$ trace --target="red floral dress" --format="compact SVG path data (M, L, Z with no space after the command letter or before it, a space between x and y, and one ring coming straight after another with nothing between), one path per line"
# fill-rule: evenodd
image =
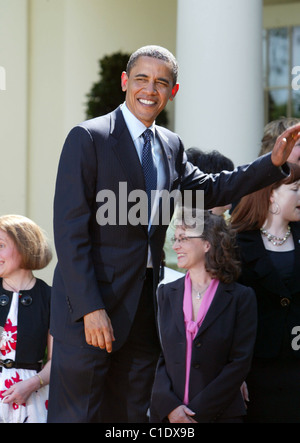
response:
M5 397L5 393L12 385L35 376L37 372L33 370L17 369L8 369L2 368L2 373L0 373L0 422L9 423L46 423L47 419L48 393L48 386L42 388L38 391L33 393L28 399L26 403L21 405L14 404L5 404L1 402ZM19 294L14 292L8 317L4 328L0 333L0 359L4 360L8 359L15 360L17 341L17 324L18 316Z

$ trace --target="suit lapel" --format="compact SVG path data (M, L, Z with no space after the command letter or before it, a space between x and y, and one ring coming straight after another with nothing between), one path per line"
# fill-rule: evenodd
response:
M220 282L212 303L198 332L197 336L201 335L204 331L214 323L217 318L224 310L231 301L233 296L232 292L233 288L233 284L224 284ZM173 318L180 333L185 337L186 335L183 310L183 301L185 286L185 277L184 277L170 284L171 291L169 292L170 304Z
M116 111L111 114L111 146L122 167L127 178L129 187L128 192L137 189L145 190L145 184L143 170L135 147L126 124L120 106Z
M159 141L162 148L163 155L165 168L164 169L166 177L165 182L164 189L170 192L172 187L173 179L173 172L172 165L173 153L172 149L169 144L169 141L166 135L161 131L159 127L156 127L156 135ZM158 219L162 221L162 212L164 208L162 206L162 200L160 200L159 205L157 209ZM151 226L149 235L152 236L159 224L155 224ZM170 202L170 217L173 214L175 206L172 199Z
M171 178L172 176L171 161L173 154L172 150L169 145L168 140L168 139L157 126L156 128L156 132L157 136L162 148L164 158L165 170L166 178L165 189L171 190L171 185L172 181Z
M124 173L127 178L127 199L130 192L136 190L141 190L145 191L145 180L141 164L133 141L126 124L120 106L116 111L111 114L111 129L110 133L111 135L110 140L111 147L122 168ZM146 234L147 233L148 225L140 225Z
M128 194L133 190L141 189L145 191L145 183L144 176L141 164L132 139L126 124L120 107L113 112L111 114L110 144L128 180ZM165 167L166 180L164 189L171 191L173 179L172 165L173 153L171 146L170 148L168 137L161 131L159 127L156 127L156 134L162 148ZM158 225L151 226L150 235L152 235ZM162 208L161 201L158 209L161 214ZM171 214L173 212L171 208Z
M112 137L111 146L120 162L127 176L129 181L134 189L141 189L145 190L145 182L142 167L135 147L126 124L120 107L111 113L111 128L110 133ZM162 147L165 165L166 181L164 188L170 191L172 186L173 178L172 162L173 152L167 136L161 131L159 127L156 127L156 134Z
M232 284L224 284L220 282L219 284L213 300L210 306L202 324L199 329L197 336L201 335L206 329L214 323L217 318L224 310L231 301L233 296L232 292L233 286Z
M174 282L170 283L170 287L171 291L169 292L170 304L173 318L179 331L184 337L186 336L184 319L183 308L183 302L185 282L185 277L184 277Z

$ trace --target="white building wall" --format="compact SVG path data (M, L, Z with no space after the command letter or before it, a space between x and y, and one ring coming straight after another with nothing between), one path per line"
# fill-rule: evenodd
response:
M105 55L118 51L131 52L140 46L153 43L168 47L179 58L181 87L175 101L168 106L172 118L176 105L176 129L182 137L186 147L194 145L207 149L216 148L232 158L236 164L245 162L256 157L262 129L262 106L257 95L259 89L261 37L261 0L152 0L150 3L146 0L28 0L0 0L0 66L6 70L6 90L0 90L0 141L1 163L0 214L19 213L32 218L44 228L52 241L52 207L57 166L63 142L70 128L85 118L86 95L94 82L98 80L98 61ZM300 24L299 4L264 7L264 21L266 26L293 24ZM39 274L51 284L55 257L52 266Z
M263 127L262 35L262 0L178 0L177 54L181 69L180 73L181 91L176 99L176 108L175 127L182 137L186 147L196 146L206 151L216 149L232 159L236 166L257 158Z
M53 200L57 166L64 139L73 126L85 119L85 107L86 95L94 82L98 81L99 61L103 56L118 51L131 52L141 46L148 44L158 44L168 47L172 52L176 52L176 28L177 0L152 0L151 4L142 0L129 0L125 3L119 0L0 0L0 64L6 71L6 91L0 91L0 145L2 161L2 176L0 190L0 213L18 213L30 217L45 229L53 243L52 221L53 217ZM37 273L51 284L53 271L56 261L55 257L52 263L46 270Z
M0 214L9 213L26 213L27 195L27 171L28 105L27 71L28 67L28 39L27 0L0 0L0 65L5 71L5 88L0 90L0 152L1 156Z

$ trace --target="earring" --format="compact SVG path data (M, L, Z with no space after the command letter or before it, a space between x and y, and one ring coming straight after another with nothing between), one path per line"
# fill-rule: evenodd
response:
M279 205L275 202L274 202L270 205L269 210L269 212L274 215L278 215L280 211ZM275 210L273 210L272 205L275 205Z

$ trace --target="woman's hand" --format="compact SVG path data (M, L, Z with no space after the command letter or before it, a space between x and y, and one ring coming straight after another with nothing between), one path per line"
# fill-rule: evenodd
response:
M169 422L172 423L198 423L191 417L195 415L196 414L184 405L181 405L172 411L168 416Z
M12 404L14 403L20 405L24 405L32 393L40 388L40 383L39 378L35 376L27 380L22 381L13 385L13 386L3 393L4 398L3 403L8 404Z

